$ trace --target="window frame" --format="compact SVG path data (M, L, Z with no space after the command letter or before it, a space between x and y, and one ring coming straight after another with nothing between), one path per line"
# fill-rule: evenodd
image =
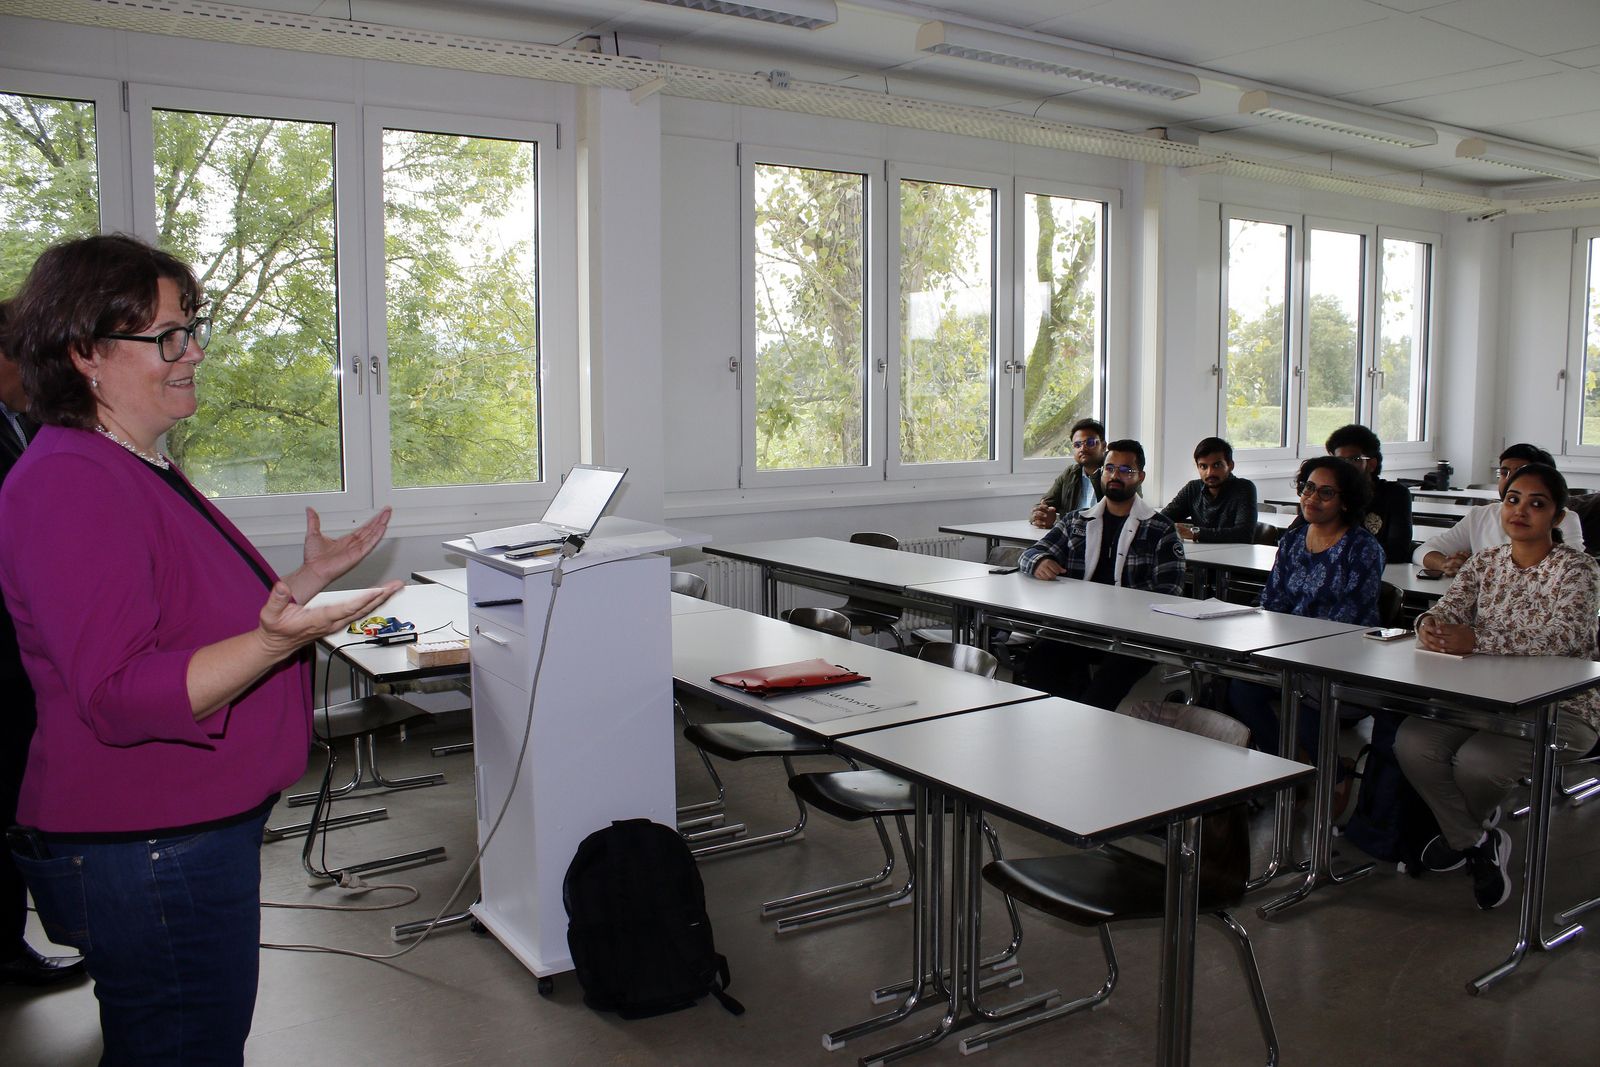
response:
M1293 361L1293 379L1299 395L1296 405L1299 413L1300 438L1295 456L1303 459L1326 453L1325 442L1312 440L1303 436L1309 424L1309 390L1306 386L1310 353L1310 265L1312 233L1317 230L1360 235L1363 239L1362 272L1358 332L1358 363L1353 387L1356 391L1354 410L1357 422L1369 426L1374 406L1371 402L1373 371L1377 357L1378 320L1377 315L1379 229L1377 225L1311 216L1304 218L1302 261L1301 323L1296 337L1298 350Z
M1423 321L1422 369L1419 380L1422 434L1418 441L1383 441L1385 458L1431 456L1435 449L1435 419L1432 403L1434 364L1432 346L1438 334L1438 272L1443 239L1441 234L1379 224L1376 242L1377 263L1374 278L1374 300L1382 289L1382 243L1385 239L1421 243L1429 246L1426 282L1423 295L1427 306ZM1371 349L1372 368L1376 370L1380 357L1381 306L1375 306L1373 321L1373 339ZM1376 378L1368 378L1366 417L1368 426L1377 419L1379 391L1370 384Z
M1596 269L1592 279L1589 250L1592 242L1600 241L1600 226L1576 227L1573 236L1568 333L1568 356L1565 366L1563 415L1565 420L1562 436L1563 456L1600 457L1600 442L1586 445L1582 441L1584 410L1584 392L1589 289L1592 283L1600 284L1600 269ZM1596 247L1596 259L1600 261L1600 247Z
M91 102L95 109L96 166L100 233L129 232L133 230L132 195L126 176L128 152L128 124L122 108L122 84L113 80L45 73L0 67L0 93Z
M1022 348L1026 332L1024 289L1027 221L1023 207L1029 195L1041 195L1102 203L1102 224L1100 318L1100 365L1097 369L1099 382L1092 416L1105 424L1110 388L1112 342L1121 342L1112 325L1115 309L1111 271L1122 262L1114 249L1123 232L1123 198L1119 189L1020 177L1014 179L1011 302L1010 316L1014 325L1012 346L1007 361L1014 365L1006 373L1011 395L1010 470L1016 474L1056 474L1073 461L1071 456L1027 458L1024 453L1023 397L1026 384L1026 353Z
M552 272L547 269L552 240L560 242L549 209L552 191L547 182L558 182L551 154L557 151L557 124L375 106L362 108L364 305L366 312L367 360L379 359L381 391L368 379L370 465L375 507L391 506L411 516L443 519L458 514L463 506L500 505L522 511L552 498L565 472L578 460L576 411L577 395L576 375L567 371L566 362L551 358L552 340L570 329L569 323L552 323L548 317L559 304L546 291ZM452 486L400 487L393 486L389 411L391 400L388 346L382 149L385 129L530 142L537 144L538 233L539 411L541 480Z
M1006 223L1014 214L1012 177L982 171L891 162L885 166L885 198L888 234L884 259L892 259L883 303L886 357L884 419L886 426L885 479L898 481L967 476L992 476L1011 473L1012 456L1006 445L1012 435L1012 405L1001 396L1000 367L1013 349L1014 314L1003 293L1015 292L1012 226ZM900 221L900 182L904 180L990 189L994 211L990 230L991 296L991 335L988 373L990 386L989 458L980 460L907 463L900 456L900 391L902 360L899 314L901 294Z
M886 449L887 316L877 313L884 287L884 261L886 257L885 162L880 159L739 143L737 155L740 173L741 337L738 376L741 452L739 488L848 484L883 480ZM863 416L864 462L858 465L767 470L758 469L756 361L758 357L754 293L756 284L755 167L761 164L863 175L863 237Z
M1289 319L1285 326L1285 352L1282 403L1284 414L1283 444L1261 448L1234 447L1239 461L1266 462L1299 458L1303 423L1300 403L1295 394L1301 392L1298 353L1305 301L1304 274L1306 219L1300 214L1222 204L1220 214L1220 235L1216 422L1217 436L1227 439L1227 413L1229 377L1228 322L1230 272L1229 261L1229 232L1231 221L1237 220L1289 227L1284 298L1285 312Z

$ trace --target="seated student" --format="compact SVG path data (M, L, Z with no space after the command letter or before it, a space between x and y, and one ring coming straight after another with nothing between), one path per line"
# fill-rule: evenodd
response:
M1257 519L1257 497L1254 482L1234 476L1233 450L1229 442L1217 437L1206 437L1196 446L1193 456L1200 477L1188 482L1160 512L1175 521L1179 535L1185 540L1206 543L1218 542L1252 543Z
M1509 538L1501 522L1502 505L1497 503L1478 506L1452 526L1419 545L1412 560L1423 567L1439 570L1452 577L1470 557L1489 548L1508 543ZM1554 459L1548 452L1531 444L1519 443L1508 447L1499 455L1498 492L1503 501L1510 475L1530 462L1556 467ZM1559 525L1564 543L1581 551L1585 550L1582 527L1578 516L1568 508Z
M1285 532L1263 592L1262 609L1371 627L1379 624L1378 600L1385 560L1382 547L1363 523L1371 481L1351 462L1332 456L1309 459L1301 465L1297 479L1303 523ZM1272 706L1280 690L1236 680L1228 688L1229 714L1251 728L1253 745L1266 753L1278 754L1280 741L1279 719ZM1320 703L1312 697L1302 700L1297 735L1299 743L1315 762L1319 746ZM1341 764L1337 771L1336 816L1348 799L1350 786Z
M1405 563L1410 561L1412 549L1412 515L1410 490L1397 482L1381 479L1382 457L1380 439L1368 428L1355 423L1335 430L1326 441L1327 454L1349 460L1372 480L1372 490L1365 520L1366 529L1376 537L1383 546L1388 563Z
M1143 481L1145 456L1139 441L1121 440L1110 443L1104 468L1105 496L1096 506L1067 516L1020 556L1019 568L1036 579L1051 580L1061 576L1175 595L1184 580L1183 546L1173 523L1136 496L1136 487ZM1029 654L1026 675L1028 685L1113 711L1152 664L1145 660L1042 640ZM1091 681L1089 665L1100 664Z
M1046 529L1052 528L1063 515L1091 507L1103 497L1102 468L1107 455L1106 434L1103 424L1092 418L1083 418L1074 424L1070 435L1075 461L1063 471L1032 510L1030 521L1034 526Z
M1530 462L1512 473L1504 484L1501 514L1510 542L1476 553L1462 566L1451 589L1418 621L1419 645L1435 652L1597 658L1596 619L1600 603L1600 564L1565 542L1559 526L1569 496L1565 481L1553 466ZM1512 843L1505 829L1497 828L1501 803L1531 768L1531 744L1526 740L1410 716L1400 726L1393 748L1403 771L1436 816L1442 832L1423 849L1423 864L1431 871L1448 871L1470 864L1478 906L1488 910L1507 900L1512 886L1506 865ZM1556 737L1559 761L1580 758L1594 747L1600 727L1600 693L1591 690L1559 704Z

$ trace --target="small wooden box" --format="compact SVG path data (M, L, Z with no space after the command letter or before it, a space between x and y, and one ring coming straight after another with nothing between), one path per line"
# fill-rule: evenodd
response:
M407 646L407 657L410 664L419 667L431 667L464 664L470 662L470 646L468 641L463 639L414 644Z

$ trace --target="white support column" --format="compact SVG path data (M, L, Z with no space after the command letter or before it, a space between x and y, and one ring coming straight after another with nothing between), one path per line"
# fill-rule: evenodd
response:
M1453 485L1490 481L1487 471L1502 447L1497 426L1497 393L1501 250L1506 241L1503 222L1469 222L1457 216L1450 221L1444 241L1449 256L1436 255L1434 270L1439 273L1435 291L1442 304L1435 318L1441 333L1433 347L1429 404L1438 458L1454 465Z
M661 137L659 96L632 103L624 89L583 88L578 109L579 228L580 410L581 455L584 461L629 468L630 473L614 510L618 515L659 523L663 512L665 453L661 399L663 387L661 305Z

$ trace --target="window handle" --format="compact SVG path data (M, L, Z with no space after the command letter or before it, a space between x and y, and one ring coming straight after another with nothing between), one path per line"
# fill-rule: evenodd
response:
M358 395L364 394L364 379L362 373L363 367L361 359L358 356L351 359L350 371L355 379Z
M1565 368L1558 370L1556 386L1557 391L1561 390L1564 384L1566 377L1566 372Z
M381 365L380 357L374 356L371 359L371 368L374 375L375 390L375 395L382 394Z

